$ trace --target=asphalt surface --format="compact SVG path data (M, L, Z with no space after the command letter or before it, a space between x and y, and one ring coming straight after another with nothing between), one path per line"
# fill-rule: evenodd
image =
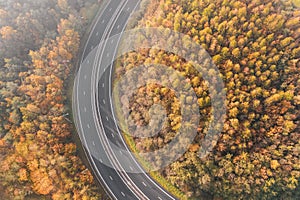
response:
M128 200L135 199L151 199L166 200L175 198L167 192L150 177L137 162L132 154L124 153L129 151L118 128L114 115L111 98L111 92L113 61L115 57L120 40L126 26L129 18L133 11L139 7L140 0L111 0L106 3L101 13L97 16L97 20L86 43L81 60L79 69L75 79L73 94L73 99L74 121L86 154L95 175L98 180L104 187L112 199L124 199ZM118 35L112 39L106 40L110 37Z

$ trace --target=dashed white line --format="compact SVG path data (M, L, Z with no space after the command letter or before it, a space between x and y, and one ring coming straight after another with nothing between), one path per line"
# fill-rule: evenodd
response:
M90 124L87 124L87 126L90 130Z
M120 149L119 153L120 151L120 155L123 155L122 151Z
M95 146L95 142L94 141L92 142L93 146Z
M113 44L114 40L112 38L111 43L112 44Z
M108 54L105 56L109 57L110 55L110 53L106 53Z
M113 133L111 134L113 138L115 137Z
M104 18L101 22L103 24L105 22Z
M83 91L83 95L86 96L86 91Z
M90 62L90 60L88 60L87 63L88 65Z
M132 172L133 170L132 166L131 165L130 167L129 167Z
M103 100L103 104L106 104L106 102L104 98Z
M122 191L120 191L123 197L124 196L125 198L125 193ZM147 186L145 182L142 182L142 183L146 188ZM109 176L110 180L113 180L113 177L111 176ZM163 200L162 199L159 195L158 198L159 200ZM131 10L130 9L130 7L127 7L127 11ZM104 82L102 85L103 89L105 87ZM87 112L86 106L85 108L84 106L84 111ZM109 119L106 115L106 120L108 121ZM104 162L100 159L98 160L102 163ZM102 20L102 25L105 21L106 20ZM117 28L118 30L120 27L120 25L118 25ZM96 35L97 37L99 34L99 32L97 32ZM85 74L84 79L87 79L87 77ZM87 124L88 128L90 128L90 126L91 125ZM94 141L92 142L95 147L95 142ZM130 168L133 172L133 169L130 165ZM113 41L112 39L111 44L113 44L114 40ZM105 101L103 98L103 102L105 105ZM91 49L95 48L92 45ZM116 142L117 144L121 144L117 141ZM113 9L111 8L108 10L110 11ZM108 52L107 57L109 57L109 53ZM86 95L86 93L84 90L84 95ZM121 156L122 155L122 151L120 151ZM89 60L86 62L89 63ZM114 137L113 133L112 136ZM130 185L130 182L129 183Z

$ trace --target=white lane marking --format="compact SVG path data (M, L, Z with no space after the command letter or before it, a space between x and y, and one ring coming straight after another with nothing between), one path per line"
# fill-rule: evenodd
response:
M84 75L84 79L86 80L87 79L87 75Z
M97 37L99 34L99 32L97 32L96 35Z
M125 195L122 191L121 193L125 198Z
M79 102L79 98L77 94L77 99ZM104 184L107 186L107 184L105 182ZM112 196L116 197L115 196L114 193ZM82 129L82 125L81 123L81 127ZM98 168L97 171L99 172ZM78 86L78 84L76 85ZM103 19L103 21L104 21L104 20ZM78 88L79 87L77 87L77 88ZM78 107L79 109L79 106ZM99 160L100 160L100 159L99 158ZM102 161L101 160L101 162L102 162ZM94 162L93 161L93 163L94 163ZM124 195L125 197L125 194Z
M102 159L99 159L100 162L103 163Z
M122 151L120 149L119 153L120 151L120 155L123 155Z
M111 8L108 10L111 11L113 9Z
M129 8L128 7L128 9L129 9Z
M105 84L103 82L102 86L104 89Z
M131 165L130 167L129 167L132 172L133 170L132 166Z
M106 104L106 102L104 98L103 100L103 104Z
M90 60L88 60L87 63L88 65L90 62Z
M106 56L109 57L110 55L108 52Z
M106 115L106 120L109 121L108 115L107 117Z
M86 96L86 91L83 91L83 95Z
M112 44L113 44L114 40L112 38L111 43Z
M159 200L163 200L162 199L159 195L158 198Z
M103 24L105 22L104 18L101 22Z
M112 180L114 179L110 176L108 177Z
M87 124L87 126L90 130L90 124Z
M118 30L120 27L120 25L118 25L117 28Z
M115 138L114 134L113 133L111 134L113 138Z
M85 106L84 108L84 112L87 112L87 108Z
M94 141L92 142L93 146L95 146L95 142Z
M146 183L144 182L141 183L146 187L147 187Z

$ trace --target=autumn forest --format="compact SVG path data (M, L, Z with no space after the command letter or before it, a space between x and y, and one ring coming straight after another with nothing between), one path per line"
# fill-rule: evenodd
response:
M80 39L101 4L93 0L85 1L77 0L73 1L63 0L41 0L37 1L27 0L0 0L0 7L0 147L0 199L54 199L58 200L65 199L99 199L101 194L90 172L78 157L76 146L72 139L72 129L70 108L67 101L67 86L73 72L80 43Z
M182 156L171 164L151 174L155 180L180 199L231 200L238 199L261 200L278 199L297 200L300 196L300 26L300 6L297 0L142 0L140 12L135 13L129 24L128 28L154 27L165 30L170 30L187 35L196 44L200 45L209 55L220 73L220 77L224 84L226 114L220 137L215 141L216 145L207 157L199 158L198 152L207 133L212 111L212 101L209 86L200 73L182 57L162 50L142 48L119 57L115 66L114 80L118 80L130 70L140 65L162 64L176 71L186 79L180 83L189 83L197 97L187 96L184 101L191 120L195 117L191 110L198 107L201 119L195 128L197 135ZM0 0L0 199L30 200L53 199L95 200L108 198L94 178L82 156L72 118L72 108L70 100L73 81L82 45L95 16L102 5L102 0ZM130 112L133 117L132 125L149 125L149 110L152 105L159 104L166 109L166 124L155 136L143 138L125 133L133 127L122 130L127 143L133 152L152 152L161 148L172 141L182 125L181 104L174 91L159 84L148 84L139 88L130 99ZM130 85L135 85L138 77L130 77L118 92L120 103ZM148 158L137 157L146 170L151 164ZM151 38L142 37L136 43L150 43ZM162 74L149 70L149 75L164 76ZM170 34L168 43L176 43ZM178 49L184 53L189 49Z
M221 74L225 87L226 99L225 103L227 111L223 128L220 137L216 139L216 145L210 154L204 158L199 158L198 152L207 133L212 111L212 100L208 85L199 72L193 66L180 56L162 50L141 48L137 51L130 52L120 58L116 70L115 79L120 80L125 74L127 78L118 91L120 102L126 97L130 85L134 85L138 78L128 73L137 66L145 65L162 64L176 70L185 77L186 81L178 81L177 85L189 83L193 88L196 95L197 101L192 96L188 96L183 100L186 111L192 113L193 107L199 107L201 119L197 127L197 135L187 151L177 160L160 171L155 177L161 183L168 186L167 182L179 189L179 192L171 186L169 190L177 194L178 198L205 199L299 199L300 195L300 133L299 114L300 98L299 82L300 64L300 11L298 1L264 0L256 0L252 1L240 0L151 0L142 18L134 24L135 28L156 27L168 34L167 41L160 41L175 46L178 41L167 29L185 34L208 52ZM181 125L181 109L182 105L172 90L158 84L149 84L139 88L130 99L129 103L132 122L124 132L127 142L133 151L140 153L152 152L162 148L175 138ZM145 138L132 135L129 130L134 130L135 125L147 124L151 121L147 110L154 104L161 104L166 110L167 120L165 125L157 135ZM145 36L135 43L145 44L151 43L152 38ZM149 77L153 79L153 75L162 77L166 75L150 69ZM151 158L142 157L145 166L151 166ZM189 49L178 49L184 55ZM160 164L164 162L164 158L155 160ZM168 76L174 77L179 76L174 73ZM195 58L200 55L190 55ZM168 152L172 154L177 152Z

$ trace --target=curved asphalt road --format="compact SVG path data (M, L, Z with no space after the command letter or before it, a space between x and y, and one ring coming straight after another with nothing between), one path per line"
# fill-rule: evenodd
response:
M128 200L135 199L167 200L176 199L167 192L149 177L142 169L133 156L124 155L119 149L128 150L114 119L114 115L111 100L111 81L113 62L120 41L120 37L110 40L106 43L106 39L123 32L130 16L133 11L139 7L140 0L109 0L102 11L99 15L87 41L81 60L79 69L75 79L73 94L73 99L74 121L85 151L94 172L98 180L104 186L111 198ZM113 148L112 144L114 145L120 148ZM110 66L106 70L106 66Z

